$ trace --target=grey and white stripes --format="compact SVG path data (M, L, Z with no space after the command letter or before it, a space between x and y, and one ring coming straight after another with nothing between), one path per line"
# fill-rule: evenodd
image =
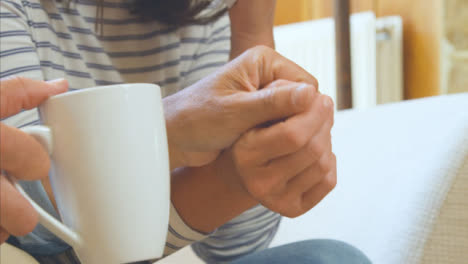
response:
M192 247L197 255L208 263L227 263L238 257L266 248L270 243L276 233L278 227L281 219L279 215L267 209L260 205L258 205L240 215L221 227L217 229L217 231L201 241L193 244Z
M74 0L67 6L54 0L0 0L0 78L19 76L42 80L65 78L70 82L70 90L84 89L99 85L140 82L160 84L164 97L189 86L228 61L230 46L230 31L229 20L226 16L208 25L195 25L183 27L178 29L153 22L143 21L128 12L129 0L104 0L104 16L99 20L95 20L96 5L94 0ZM202 242L193 244L196 252L207 261L227 261L233 258L267 246L276 231L279 221L279 216L260 206L246 212L211 234ZM44 231L36 229L35 236L17 237L19 245L27 243L27 249L32 253L49 254L53 257L41 257L42 263L76 263L71 252L56 252L54 245L64 243L55 239L39 239ZM174 209L172 209L166 248L167 255L206 236L194 231L181 220ZM21 127L38 123L38 116L36 110L29 110L1 121L10 125ZM103 28L102 32L95 32L95 22L102 23ZM36 190L40 196L41 190Z

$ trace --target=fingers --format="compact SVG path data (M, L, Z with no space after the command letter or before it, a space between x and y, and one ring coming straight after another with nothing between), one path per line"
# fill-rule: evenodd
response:
M257 91L240 93L236 94L237 100L235 100L238 114L241 118L244 125L243 129L246 130L265 123L287 118L294 115L305 111L311 104L316 93L315 89L313 86L302 83L298 83L283 81L280 81L273 83L268 87Z
M303 194L301 203L302 211L299 215L304 213L308 211L314 207L328 194L336 187L337 181L336 169L333 171L329 172L321 182ZM291 216L294 217L296 216Z
M65 79L60 79L48 82L33 80L21 77L14 77L12 78L0 80L0 118L4 118L15 114L19 112L23 109L31 109L36 107L50 96L65 92L68 88L68 83Z
M332 151L330 130L333 125L333 115L334 109L330 98L324 95L317 95L314 99L308 110L265 128L255 128L245 133L234 145L232 149L232 159L236 165L236 169L240 176L245 190L254 198L270 209L289 217L295 217L304 213L315 205L329 193L336 183L336 159Z
M286 185L284 194L286 197L291 196L294 194L304 194L326 179L325 178L329 176L330 173L335 171L336 161L334 154L330 151L328 151L316 162L300 173L291 179Z
M271 66L271 74L273 74L272 78L273 80L282 79L291 80L291 81L308 83L314 86L317 91L319 87L319 84L316 78L301 67L295 63L289 60L277 53L273 50L270 51L274 53L274 58L275 60L271 62L271 64L266 63L266 67ZM269 73L268 69L264 73Z
M315 206L336 186L337 177L336 176L336 158L332 152L327 152L320 160L320 161L313 164L297 175L288 182L286 186L282 188L282 191L272 192L271 195L262 202L267 207L278 212L284 216L291 217L296 217L305 213Z
M313 136L317 134L322 128L329 131L333 123L333 106L330 98L325 95L319 95L314 100L308 111L294 116L282 122L276 123L270 127L254 129L246 133L242 139L244 142L239 142L252 150L252 155L258 156L257 161L264 163L276 158L296 152L307 144Z
M47 177L50 166L50 162L48 154L38 141L31 136L18 129L0 123L0 168L5 171L6 171L17 178L25 180L43 179Z
M46 178L49 170L50 164L48 155L39 142L27 134L15 128L0 123L0 167L2 171L5 171L18 178L29 180L35 179ZM0 118L4 118L15 114L19 112L23 109L31 109L37 106L49 97L66 91L68 87L67 81L63 80L58 80L49 82L37 81L19 77L0 80ZM5 175L0 175L0 243L4 242L10 234L17 236L23 236L32 231L35 227L38 221L38 215L31 205L16 189L7 179Z
M244 68L249 69L256 74L250 74L252 83L257 84L262 87L276 80L282 79L297 82L304 82L312 85L318 90L318 82L312 75L296 64L282 56L272 49L264 46L258 46L250 49L240 56L239 60L246 64Z
M38 215L31 205L16 189L6 178L3 174L0 177L0 211L1 227L10 234L17 236L24 236L33 230L37 224L38 220Z
M296 152L273 160L269 162L269 169L273 171L281 171L284 176L283 182L281 182L279 187L285 186L289 180L292 180L312 165L321 162L321 158L323 157L323 153L331 153L331 136L329 128L323 127L318 135L314 136L303 148ZM299 185L298 187L306 188L307 184L303 185Z
M270 161L261 168L264 172L256 176L259 180L269 181L272 184L271 193L275 193L279 194L283 193L285 189L289 189L293 193L299 193L301 187L307 189L311 181L304 184L301 182L297 188L291 188L290 182L295 182L296 178L302 178L298 176L303 174L310 175L306 171L316 170L322 165L323 161L324 153L331 153L332 150L331 141L330 127L327 125L322 127L321 131L316 135L302 148L296 152L287 155ZM273 175L277 175L277 179L272 179ZM303 193L306 190L302 190Z

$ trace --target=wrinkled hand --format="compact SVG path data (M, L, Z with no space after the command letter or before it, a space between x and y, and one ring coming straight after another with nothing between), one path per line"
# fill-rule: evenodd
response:
M171 168L186 166L202 166L215 160L221 150L230 146L244 132L263 123L289 117L305 111L309 106L312 100L312 95L316 92L318 85L315 78L297 65L283 57L270 48L259 46L249 50L214 73L191 86L179 92L164 99L164 106L171 164ZM281 79L298 82L288 86L279 86L266 89L260 89L272 82Z
M50 166L50 161L47 151L31 136L15 128L0 123L0 167L1 171L0 180L0 244L4 242L10 234L17 236L22 236L32 231L38 222L38 215L31 205L16 189L13 185L10 179L3 174L3 171L19 179L28 180L47 179ZM68 83L63 80L52 82L48 82L36 81L18 77L9 79L0 80L0 118L5 118L20 112L23 109L31 109L36 107L43 101L49 97L66 91L68 87Z
M285 216L296 217L310 210L336 186L336 158L332 151L331 140L331 128L333 124L333 104L331 98L314 91L311 103L306 111L266 127L253 128L241 136L230 149L224 152L216 162L217 172L229 186L236 186L248 195L268 208ZM294 82L278 81L269 86L294 86Z

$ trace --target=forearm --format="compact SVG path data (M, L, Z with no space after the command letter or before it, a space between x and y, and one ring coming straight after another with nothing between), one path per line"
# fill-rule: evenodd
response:
M231 49L230 58L233 59L249 48L259 45L264 45L273 48L275 47L273 33L274 17L276 2L276 0L258 0L254 1L244 0L238 0L236 4L231 8L229 12L231 23Z
M174 171L172 175L171 188L171 192L172 202L181 217L187 225L196 230L206 233L211 232L222 225L243 212L259 203L254 200L245 192L236 187L226 184L217 174L216 167L213 162L212 164L198 168L181 168Z

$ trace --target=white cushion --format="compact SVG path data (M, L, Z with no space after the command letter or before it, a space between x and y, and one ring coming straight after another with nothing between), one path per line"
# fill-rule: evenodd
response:
M468 212L467 192L468 188L468 165L468 93L456 95L443 96L382 106L363 111L344 111L337 114L333 134L333 145L338 164L338 184L335 190L313 209L304 215L295 219L284 218L272 246L313 238L329 238L343 240L361 249L375 263L419 263L422 259L427 260L429 254L437 255L445 260L438 263L463 263L458 261L468 259L468 244L442 247L440 241L434 244L434 240L444 238L446 242L452 239L460 243L468 240L468 223L466 214L448 215L444 221L440 213L453 214L460 212ZM454 253L432 252L439 250L443 251L455 247ZM435 231L439 229L445 230L450 227L454 230L450 232ZM453 187L453 182L457 182L458 189ZM443 205L447 201L453 205ZM427 243L429 248L423 250ZM450 198L456 196L465 198ZM455 254L461 258L455 259Z

